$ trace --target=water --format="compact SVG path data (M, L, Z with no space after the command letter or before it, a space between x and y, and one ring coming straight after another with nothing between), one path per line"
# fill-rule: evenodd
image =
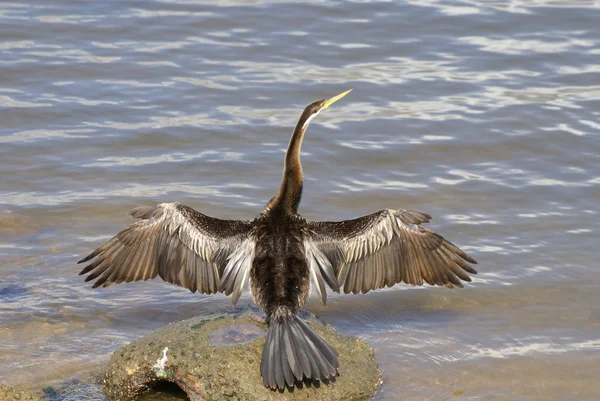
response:
M305 193L300 211L310 219L346 219L386 208L412 208L434 215L431 226L477 258L479 276L463 290L397 287L361 296L331 296L326 309L314 298L308 307L342 332L364 338L374 349L385 381L379 400L600 400L600 270L598 266L600 235L600 1L475 1L338 2L238 1L179 0L108 2L59 1L0 2L0 381L33 390L74 377L84 380L98 373L113 350L163 324L228 307L230 300L222 296L202 296L156 281L92 290L79 276L75 261L130 222L125 213L137 205L179 200L209 215L225 218L252 218L276 191L281 177L282 158L293 125L306 103L354 88L351 94L322 114L311 124L304 146Z

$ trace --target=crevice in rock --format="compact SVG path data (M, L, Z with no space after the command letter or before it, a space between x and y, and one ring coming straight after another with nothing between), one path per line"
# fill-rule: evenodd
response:
M173 400L190 401L190 399L184 390L175 383L164 380L160 380L151 386L147 394L139 398L139 401L152 400L159 400L164 399L160 396L163 396L165 400Z

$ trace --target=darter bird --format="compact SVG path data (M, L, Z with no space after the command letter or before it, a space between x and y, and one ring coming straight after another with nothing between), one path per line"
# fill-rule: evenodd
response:
M139 220L103 244L78 263L90 262L79 274L89 274L84 281L94 281L93 287L105 287L115 283L148 280L159 276L165 281L199 293L212 294L220 292L231 296L234 306L248 282L254 302L265 311L268 329L260 366L260 372L265 386L274 389L284 389L304 380L329 381L338 374L338 353L296 314L303 307L313 285L322 302L326 304L326 285L331 291L357 294L401 283L415 285L462 286L461 281L472 281L467 273L477 274L471 265L477 262L442 236L420 225L432 219L429 214L403 209L386 209L356 219L343 221L310 221L297 214L303 187L303 173L300 159L301 145L308 126L319 113L350 92L346 91L330 99L313 101L303 111L294 130L286 152L282 183L277 193L258 216L251 220L224 220L208 216L178 202L138 207L129 213Z

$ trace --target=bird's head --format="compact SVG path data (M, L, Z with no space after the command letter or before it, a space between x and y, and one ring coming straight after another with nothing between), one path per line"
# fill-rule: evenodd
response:
M345 96L353 90L351 89L329 99L325 99L317 100L309 104L305 109L301 117L302 125L302 129L305 129L309 125L313 118L317 116L320 112L339 100Z

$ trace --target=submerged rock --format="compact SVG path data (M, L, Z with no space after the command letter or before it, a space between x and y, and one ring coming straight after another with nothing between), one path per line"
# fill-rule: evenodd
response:
M363 400L372 396L381 383L380 373L376 365L372 349L362 340L340 334L331 327L323 324L309 315L303 316L309 325L339 352L340 374L335 380L327 384L316 382L305 382L291 390L287 389L283 392L270 390L264 387L259 370L262 351L267 327L257 321L251 309L237 312L215 315L210 317L198 317L167 325L125 346L114 353L109 362L104 383L106 393L114 399L126 400L157 383L163 381L175 383L184 390L192 401L227 400L329 400Z
M37 401L41 398L37 397L37 398L26 392L22 391L15 390L14 388L5 386L0 383L0 400L21 401Z
M92 381L81 381L76 378L71 378L64 380L59 386L48 386L43 389L43 395L40 401L108 401L107 396L103 393L102 388L96 380Z

